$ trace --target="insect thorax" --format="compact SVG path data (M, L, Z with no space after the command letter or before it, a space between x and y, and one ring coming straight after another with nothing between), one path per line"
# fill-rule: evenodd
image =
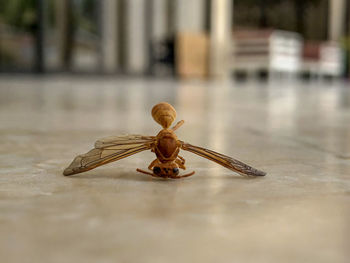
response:
M157 136L157 140L155 152L157 156L158 159L162 162L167 162L175 160L179 152L178 140L174 132L170 130L165 130L164 128Z

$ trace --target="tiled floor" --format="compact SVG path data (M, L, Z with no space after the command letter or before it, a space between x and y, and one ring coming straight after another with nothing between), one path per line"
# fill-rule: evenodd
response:
M331 83L300 84L279 82L260 84L253 82L239 84L229 83L179 82L168 80L128 79L58 76L39 78L2 76L0 82L0 260L7 263L18 262L153 262L348 262L350 241L350 88L347 84ZM76 155L90 149L96 139L110 135L133 133L155 135L161 127L152 120L150 110L158 101L169 101L178 111L178 120L185 119L185 124L177 133L182 140L227 154L267 172L268 176L261 178L246 178L190 153L180 153L186 158L189 171L196 170L196 175L182 180L159 180L135 172L135 168L146 168L155 157L152 152L145 152L76 176L64 177L62 171Z

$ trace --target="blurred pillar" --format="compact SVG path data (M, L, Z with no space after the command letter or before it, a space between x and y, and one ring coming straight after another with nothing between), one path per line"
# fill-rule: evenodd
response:
M59 66L65 70L70 69L72 59L73 37L74 31L74 27L72 9L72 1L68 0L55 0L55 6L57 26L58 35L59 57Z
M43 73L44 69L44 4L45 4L43 0L36 0L37 20L37 22L35 28L35 72L39 73Z
M344 27L345 11L346 11L345 6L345 1L343 0L329 0L329 26L328 24L329 31L328 29L329 34L328 39L331 40L335 41L339 41L340 39L343 35L344 31Z
M176 16L175 23L175 27L177 32L203 32L205 28L205 7L206 3L205 0L190 0L192 1L184 0L178 0L174 3L176 3L176 10L175 14Z
M348 78L350 78L350 2L348 1L346 1L346 13L345 18L346 16L345 29L345 42L344 40L347 61L346 64L346 73Z
M176 30L175 26L176 14L176 1L172 0L164 0L168 3L166 5L167 10L166 11L167 21L166 23L167 27L167 31L170 36L173 36Z
M127 72L133 74L142 74L146 72L148 64L148 46L146 32L146 0L129 0L125 2L126 6L126 33L126 59L125 63Z
M230 59L232 59L232 56L230 56L230 51L232 44L232 31L231 26L233 10L233 0L211 0L211 16L210 14L211 21L210 26L211 30L210 35L210 75L215 78L224 78L228 77L230 69Z
M148 73L152 75L161 73L168 69L166 64L160 62L160 60L166 58L169 50L167 48L166 44L169 40L172 35L170 31L168 31L170 18L169 20L168 12L169 2L166 0L150 0L147 6L148 6L147 11L150 18L148 30L149 35L147 40L149 45L149 58Z
M102 12L101 16L102 34L102 61L103 71L107 73L115 73L118 69L118 23L117 19L118 15L117 16L118 8L118 0L102 0Z
M153 41L157 41L164 40L168 35L168 31L167 33L168 28L167 11L168 6L167 5L167 1L163 0L152 0L152 18L151 16L152 22L151 33L151 37Z

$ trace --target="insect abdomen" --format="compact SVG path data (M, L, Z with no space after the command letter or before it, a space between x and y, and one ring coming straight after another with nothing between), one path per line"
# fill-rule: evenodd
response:
M165 129L169 128L171 124L172 124L176 117L176 112L174 108L168 103L164 102L161 102L153 107L152 110L152 116L157 123L158 123Z

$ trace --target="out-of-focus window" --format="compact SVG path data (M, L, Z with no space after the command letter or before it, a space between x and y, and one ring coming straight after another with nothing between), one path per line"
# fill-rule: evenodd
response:
M37 1L33 0L0 0L0 71L27 71L32 69L34 64L34 53L35 39L34 35L38 25L36 9L35 6Z
M44 63L46 71L56 71L61 69L60 56L60 44L58 39L57 20L57 13L56 0L46 0L44 8L44 21L45 25L44 30Z
M98 70L100 54L99 41L100 43L99 26L99 1L95 0L61 0L62 2L55 0L49 0L45 8L45 66L48 71L60 71L60 70L81 72L88 71L90 72Z
M99 26L100 6L100 1L95 0L0 0L0 71L4 72L15 71L32 71L37 69L38 63L41 63L45 71L75 71L79 72L90 71L98 71L100 62L100 30Z
M74 0L73 3L73 11L74 9L73 18L73 30L74 34L73 41L72 66L72 71L94 71L98 70L99 65L100 51L100 45L99 47L100 38L99 29L100 1L96 0Z

